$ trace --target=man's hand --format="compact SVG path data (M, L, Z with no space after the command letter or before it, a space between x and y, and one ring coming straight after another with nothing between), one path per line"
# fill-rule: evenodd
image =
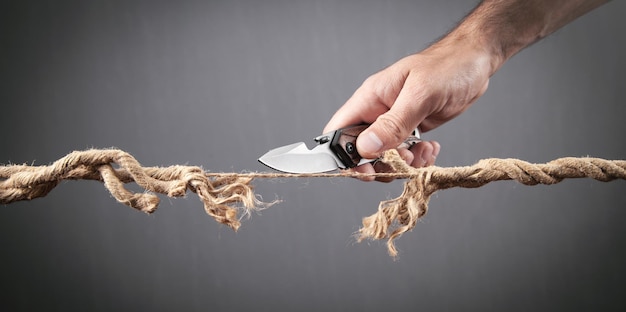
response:
M504 62L522 49L548 35L571 21L606 2L605 0L484 0L448 35L422 52L404 58L387 68L369 77L353 95L334 115L324 129L324 133L344 127L364 123L371 123L370 127L361 133L357 140L357 150L364 158L378 158L384 150L398 147L417 126L423 133L435 128L464 112L487 90L489 79ZM418 143L410 149L399 149L400 154L407 163L416 167L433 165L441 147L436 141ZM360 172L368 173L386 171L384 167L374 168L370 163L354 169Z
M371 126L362 133L357 140L357 150L364 158L378 158L384 150L398 147L418 125L421 132L426 132L457 116L465 110L486 91L491 69L488 57L482 52L471 46L463 49L458 45L448 45L443 41L421 52L405 58L367 79L348 101L335 114L325 128L324 132L355 124L371 123ZM400 154L407 163L416 167L432 166L441 146L436 142L424 142L414 145L411 149L399 149ZM384 171L384 168L373 168L370 164L356 168L360 172Z

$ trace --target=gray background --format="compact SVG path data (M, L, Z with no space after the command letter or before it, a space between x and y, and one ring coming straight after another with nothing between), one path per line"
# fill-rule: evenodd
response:
M164 199L157 213L148 216L117 203L98 182L65 182L45 198L0 207L0 308L15 310L181 310L271 310L384 311L398 308L427 311L574 310L624 310L626 269L626 182L603 183L585 179L549 186L528 187L512 182L493 183L477 190L453 189L440 192L432 199L430 212L414 231L399 239L400 258L396 262L387 256L384 244L377 242L356 244L350 235L359 228L361 218L374 212L379 201L399 195L403 184L364 183L354 179L257 180L257 192L269 200L279 197L285 201L250 218L237 234L208 218L194 194L184 199ZM118 1L4 1L0 10L0 163L48 164L71 151L95 147L118 147L131 153L144 165L192 164L217 172L266 171L255 159L270 148L315 137L335 111L369 75L422 48L447 31L474 6L473 1L300 1ZM591 13L516 56L492 78L489 91L468 112L425 136L440 141L443 148L437 163L442 166L468 165L486 157L514 157L540 163L564 156L592 156L614 159L626 159L624 90L626 3L615 1Z

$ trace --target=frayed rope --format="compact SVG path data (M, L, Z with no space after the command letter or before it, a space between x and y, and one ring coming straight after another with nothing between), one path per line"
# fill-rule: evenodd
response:
M217 221L236 230L240 227L240 215L249 215L251 211L262 209L274 203L265 203L259 200L254 193L251 183L254 178L313 177L378 177L406 179L403 193L397 198L381 202L376 213L363 219L363 226L357 233L358 241L369 239L387 239L388 253L394 257L398 254L393 240L415 227L417 220L426 214L430 197L437 191L453 187L476 188L493 181L514 180L526 185L555 184L567 178L581 178L586 177L605 182L617 179L626 179L626 161L594 158L560 158L545 164L532 164L516 159L485 159L472 166L444 168L440 167L414 168L407 165L394 149L386 152L380 160L392 168L394 172L366 174L346 171L338 173L304 174L272 173L210 173L196 166L142 167L134 157L124 151L113 149L94 149L83 151L75 151L47 166L9 165L0 167L0 204L8 204L16 201L27 200L45 196L63 180L100 180L117 201L144 212L153 213L159 204L159 197L152 193L160 193L172 197L183 197L189 191L196 193L204 205L205 211ZM134 182L144 189L147 193L134 193L125 188L124 184Z

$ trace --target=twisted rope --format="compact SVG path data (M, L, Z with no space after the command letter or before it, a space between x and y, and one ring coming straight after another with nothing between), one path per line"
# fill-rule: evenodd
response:
M45 196L63 180L100 180L116 200L138 210L148 213L154 212L159 203L159 197L152 193L160 193L172 197L183 197L189 191L196 193L203 204L205 211L217 221L236 230L241 226L239 214L248 215L252 210L264 208L274 203L263 203L255 196L251 182L255 178L310 177L361 177L370 176L407 179L403 193L397 198L381 202L376 213L363 219L363 226L357 233L358 240L371 239L386 239L390 256L398 255L393 240L415 227L417 220L426 214L430 197L437 191L453 187L476 188L493 181L514 180L526 185L555 184L567 178L578 178L587 177L604 182L616 179L626 179L626 161L594 158L560 158L545 164L532 164L516 159L485 159L472 166L448 168L437 167L415 168L408 166L394 150L387 151L381 159L393 169L392 173L363 174L349 171L337 173L305 174L271 173L210 173L196 166L142 167L136 159L124 151L114 149L75 151L47 166L12 165L0 166L0 204L8 204L16 201L32 199ZM124 184L134 182L144 189L147 193L134 193L126 189Z
M490 182L505 180L515 180L526 185L549 184L556 184L567 178L581 178L586 177L605 182L617 179L626 179L626 160L609 160L588 157L582 158L567 157L554 160L545 164L533 164L517 159L484 159L471 166L443 168L435 166L417 169L407 165L399 156L395 150L385 152L382 160L392 167L396 174L409 177L404 186L404 192L397 198L381 202L376 213L363 219L363 226L357 234L358 240L371 239L387 239L388 252L392 256L397 256L397 250L393 241L406 232L414 228L418 219L426 214L430 197L437 191L454 187L475 188L482 186Z
M8 204L16 201L32 199L45 196L63 180L95 180L103 182L106 188L117 201L146 213L151 213L155 211L160 201L157 195L148 192L165 194L170 197L184 197L188 190L197 194L204 206L205 211L217 221L237 230L240 225L237 211L243 209L246 215L251 210L266 205L256 198L250 185L252 177L240 177L230 174L208 178L200 166L142 167L134 157L124 151L112 149L95 150L75 151L47 166L12 165L0 167L0 183L0 204ZM123 184L134 182L149 193L134 193L126 189ZM120 167L114 169L113 164Z

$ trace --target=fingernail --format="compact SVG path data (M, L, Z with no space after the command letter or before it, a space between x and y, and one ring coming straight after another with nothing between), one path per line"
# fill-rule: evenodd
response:
M430 162L434 162L434 155L433 157L434 152L434 148L428 145L426 145L420 156L421 160L421 166L425 166L429 164Z
M359 141L360 145L359 143L360 152L364 154L372 154L380 152L381 148L383 147L383 143L378 137L376 134L370 131Z
M427 157L430 157L426 154L429 154L428 151L423 151L421 155L420 154L420 159L421 163L420 166L425 166L427 162Z
M435 142L433 145L433 149L432 156L433 160L434 158L435 160L438 155L440 151L440 146L439 144Z

